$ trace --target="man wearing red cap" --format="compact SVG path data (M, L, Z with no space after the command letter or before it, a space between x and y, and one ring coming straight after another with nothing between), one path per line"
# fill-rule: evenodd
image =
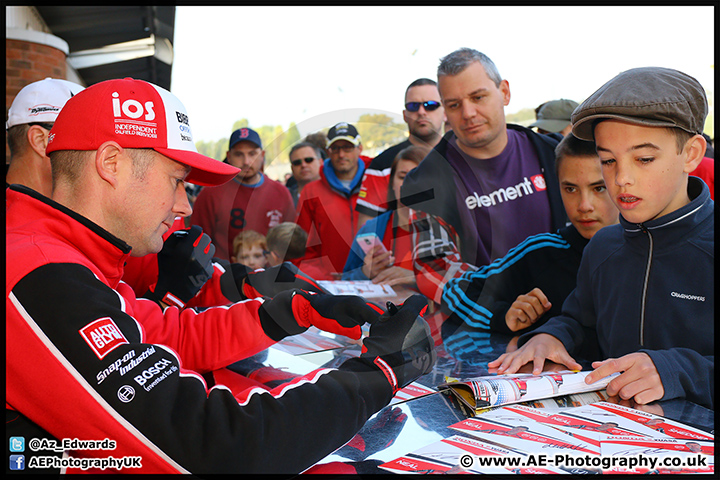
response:
M185 107L169 92L145 81L111 80L88 87L67 102L50 132L47 151L52 163L53 187L52 200L24 186L11 185L6 191L6 335L6 431L13 436L44 440L47 448L25 452L27 470L144 473L253 473L270 472L299 473L350 439L372 414L387 404L395 392L431 369L435 358L428 326L419 316L426 302L422 297L411 297L402 307L380 316L359 297L312 294L298 289L199 312L174 306L162 308L155 301L137 298L129 286L120 281L127 257L160 252L174 217L192 214L183 182L215 186L235 176L238 169L196 153ZM319 369L270 391L257 388L242 390L221 384L209 385L201 375L257 353L286 336L301 333L311 326L360 339L360 324L373 322L361 355L334 369ZM287 443L305 434L315 441ZM77 445L78 440L90 441L88 449Z

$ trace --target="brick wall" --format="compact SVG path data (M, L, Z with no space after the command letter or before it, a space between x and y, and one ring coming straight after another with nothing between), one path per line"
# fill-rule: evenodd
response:
M7 113L17 93L25 86L33 82L49 77L61 79L66 79L67 70L66 57L64 52L56 48L46 45L20 40L6 39L6 109L5 120L7 120ZM6 164L9 160L10 155L6 139Z

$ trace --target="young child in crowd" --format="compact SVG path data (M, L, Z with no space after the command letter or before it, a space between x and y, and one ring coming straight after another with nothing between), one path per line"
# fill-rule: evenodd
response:
M509 251L507 255L476 271L467 272L462 276L451 280L445 285L441 304L443 311L475 328L509 333L528 328L533 329L552 317L560 314L564 300L576 286L576 279L583 251L589 240L603 227L618 223L618 211L607 192L594 142L582 141L570 133L555 148L556 161L555 165L563 203L571 224L553 233L538 234L530 237Z
M266 238L266 243L268 252L267 261L269 268L278 265L284 262L300 258L304 255L307 241L307 234L300 226L293 222L284 222L269 229Z
M513 373L532 360L534 374L541 372L546 358L575 370L581 367L570 355L583 355L584 336L582 327L595 327L602 360L591 363L594 370L585 378L588 384L621 371L607 386L607 394L640 404L680 397L712 409L714 404L714 204L706 184L696 177L689 176L704 156L707 142L702 135L708 104L703 88L697 80L681 72L659 67L644 67L622 72L586 99L572 114L573 134L580 138L595 141L609 195L620 211L620 224L599 230L584 250L576 287L564 303L561 314L518 340L519 350L504 354L487 365L501 373Z
M267 250L266 237L263 235L253 230L243 230L233 239L233 251L234 255L231 256L232 263L239 263L253 269L264 268L267 266L267 259L266 254Z

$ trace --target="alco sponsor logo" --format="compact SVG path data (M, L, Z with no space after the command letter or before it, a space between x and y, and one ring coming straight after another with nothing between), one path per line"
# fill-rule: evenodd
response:
M118 92L112 92L112 100L113 114L115 118L115 133L119 135L128 135L154 138L158 138L158 125L154 121L156 117L154 101L147 101L143 103L135 99L131 99L121 100Z
M546 190L546 185L545 180L542 174L538 174L530 177L530 179L524 177L523 181L516 185L512 185L504 188L500 188L486 195L479 195L475 192L464 199L468 209L472 210L479 207L490 207L498 204L515 200L524 196L530 195L538 191L542 191Z
M120 345L129 343L115 323L110 317L105 317L93 321L78 331L100 360L109 353Z

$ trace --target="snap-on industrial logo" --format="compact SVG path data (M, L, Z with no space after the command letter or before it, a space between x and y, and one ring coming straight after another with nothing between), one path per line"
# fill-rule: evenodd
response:
M127 344L129 343L115 323L110 317L105 317L94 321L79 330L80 334L96 355L100 359L104 358L107 354L122 344Z
M134 99L121 100L118 92L112 92L112 99L113 115L115 118L115 134L120 135L130 135L151 138L158 138L158 125L154 121L156 117L154 101L147 101L143 103Z
M530 177L530 179L524 177L523 181L516 185L512 185L505 188L500 188L486 195L479 195L475 192L464 199L468 209L472 210L479 207L490 207L500 203L516 200L526 195L530 195L538 191L543 191L547 189L545 180L542 174L538 174Z

